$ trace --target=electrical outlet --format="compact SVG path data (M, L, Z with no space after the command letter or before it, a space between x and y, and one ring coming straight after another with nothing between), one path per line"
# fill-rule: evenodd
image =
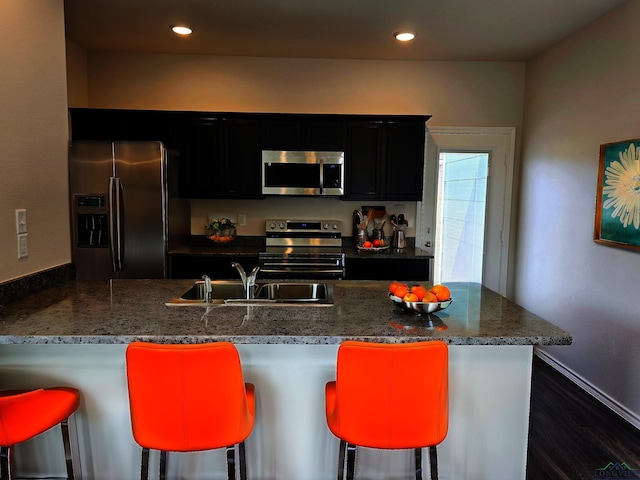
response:
M18 258L24 258L28 256L28 240L27 233L25 233L17 235L18 241Z
M238 214L238 225L241 226L246 226L246 214Z
M26 209L15 209L16 217L16 234L23 234L27 232Z

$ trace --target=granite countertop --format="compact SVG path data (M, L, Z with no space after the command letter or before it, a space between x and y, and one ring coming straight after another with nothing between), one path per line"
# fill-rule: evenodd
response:
M125 344L134 341L151 341L161 343L199 343L211 341L230 341L237 344L334 344L350 339L397 343L441 339L452 345L568 345L573 341L570 334L499 295L477 284L458 283L449 284L454 302L446 309L427 316L401 311L387 297L387 281L332 281L334 304L330 306L257 306L167 307L164 302L183 293L193 284L193 280L114 280L110 281L73 281L0 307L0 344Z
M260 252L265 251L265 237L238 237L233 241L227 244L216 244L207 240L205 236L192 236L190 243L171 248L168 253L174 256L230 256L234 257L249 256L258 256ZM358 250L355 246L352 239L344 236L342 249L346 258L364 258L372 260L394 258L398 259L425 258L433 258L433 253L414 246L414 238L408 239L408 247L401 249L395 249L390 247L385 250L371 251Z

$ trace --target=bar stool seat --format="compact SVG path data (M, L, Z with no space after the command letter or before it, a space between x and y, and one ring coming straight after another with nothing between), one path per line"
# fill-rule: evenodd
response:
M340 441L338 479L344 479L345 457L346 450L346 477L351 480L355 474L355 458L357 446L381 449L415 449L416 480L422 479L422 448L429 447L431 474L433 480L437 480L437 446L446 438L448 427L448 345L441 341L433 341L405 344L382 344L354 341L346 341L341 344L338 351L336 369L336 380L325 384L326 418L329 429Z
M227 468L229 479L235 479L235 445L238 445L238 464L241 479L246 479L245 441L252 432L255 418L255 390L252 384L244 382L239 355L234 345L228 342L185 345L169 345L134 342L127 347L126 362L132 429L135 440L143 448L142 455L141 478L148 479L149 450L160 450L160 475L162 479L166 473L167 452L190 452L216 449L225 447L227 451Z
M18 444L27 441L57 425L61 425L64 447L67 472L67 478L73 480L74 477L68 428L68 418L78 409L80 401L79 390L69 387L56 387L31 390L22 390L0 391L0 479L13 479L12 463L13 447Z

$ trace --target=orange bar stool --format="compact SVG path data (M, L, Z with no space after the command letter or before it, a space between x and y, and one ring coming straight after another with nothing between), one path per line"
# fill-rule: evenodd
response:
M4 480L13 478L12 464L13 450L14 446L32 438L59 424L61 428L66 462L67 478L74 480L68 425L68 418L78 409L80 401L79 390L69 387L56 387L24 391L6 391L0 392L0 478Z
M422 479L422 448L429 447L431 479L438 480L436 446L446 438L448 428L448 345L441 341L433 341L405 344L381 344L353 341L346 341L340 345L337 357L336 380L326 384L325 392L327 424L331 432L340 439L338 479L345 479L345 462L347 479L352 479L355 473L356 446L381 449L415 449L416 480Z
M128 346L126 354L126 365L133 436L142 448L141 479L148 479L150 449L160 451L160 476L163 480L166 474L167 452L190 452L226 448L228 477L235 480L236 462L235 446L238 445L238 464L241 479L246 479L246 459L244 442L252 432L255 418L255 390L253 385L244 381L239 355L234 345L226 342L186 345L168 345L134 342Z

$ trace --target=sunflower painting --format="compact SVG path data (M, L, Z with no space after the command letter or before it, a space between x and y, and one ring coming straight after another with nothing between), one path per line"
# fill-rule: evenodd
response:
M600 161L596 207L595 241L617 246L640 249L640 139L601 145L600 150Z

